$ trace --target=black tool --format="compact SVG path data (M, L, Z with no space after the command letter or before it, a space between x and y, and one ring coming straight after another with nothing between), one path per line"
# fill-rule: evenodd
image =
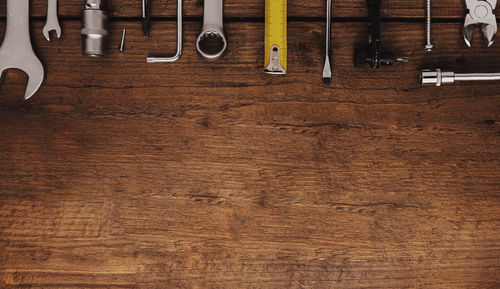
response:
M368 47L355 49L354 56L354 63L356 67L364 67L368 64L373 68L377 68L381 65L391 65L395 62L408 62L408 57L400 56L396 56L391 52L381 52L381 35L380 28L381 18L380 13L382 0L366 0L369 12L369 40Z
M149 36L150 28L150 1L148 0L142 0L142 28L143 34L146 38L147 37Z

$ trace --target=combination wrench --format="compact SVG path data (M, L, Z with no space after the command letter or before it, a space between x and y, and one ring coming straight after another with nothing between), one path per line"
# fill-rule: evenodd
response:
M24 72L28 75L28 81L24 99L28 99L36 93L43 83L44 77L44 67L34 52L30 38L29 21L29 0L7 0L7 19L6 30L3 42L0 48L0 76L8 69L18 69Z
M59 24L57 12L57 0L48 0L47 18L45 26L43 28L43 34L47 41L50 41L50 31L55 31L57 35L57 38L60 38L62 33L61 28Z
M223 0L204 0L204 18L202 31L198 37L196 43L196 49L200 57L208 61L215 61L222 58L227 48L227 42L223 28Z

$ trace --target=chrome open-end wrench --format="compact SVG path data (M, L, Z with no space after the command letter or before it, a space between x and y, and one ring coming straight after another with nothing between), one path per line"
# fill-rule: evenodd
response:
M196 49L200 57L209 61L215 61L221 58L224 54L227 48L227 42L223 28L223 0L204 0L204 18L202 31L198 37L196 43Z
M47 18L45 26L43 28L43 34L47 41L50 41L50 31L55 31L57 35L57 39L61 37L62 32L61 28L59 24L57 12L57 0L48 0Z
M28 82L25 94L25 99L28 99L36 93L42 84L44 79L44 67L36 55L33 50L30 38L29 21L29 0L7 0L7 19L6 30L3 42L0 48L0 77L6 69L18 69L24 72L28 75Z

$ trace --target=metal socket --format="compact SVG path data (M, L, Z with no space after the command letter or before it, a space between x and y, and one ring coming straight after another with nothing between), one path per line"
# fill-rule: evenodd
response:
M106 55L109 33L107 29L108 19L105 9L104 1L96 0L86 0L85 6L82 15L82 27L81 31L82 41L82 52L84 56L98 57L102 57Z

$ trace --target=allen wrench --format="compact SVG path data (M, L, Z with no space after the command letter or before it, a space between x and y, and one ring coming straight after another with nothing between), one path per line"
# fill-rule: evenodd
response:
M182 14L182 0L178 0L177 9L177 51L175 55L170 57L147 57L147 63L169 63L177 61L181 57L183 48L183 35Z

